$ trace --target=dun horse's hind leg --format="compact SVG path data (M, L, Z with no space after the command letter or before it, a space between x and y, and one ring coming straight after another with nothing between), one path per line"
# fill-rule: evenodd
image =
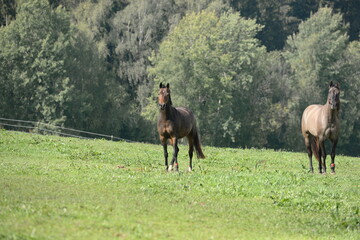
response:
M335 150L337 145L338 139L334 139L336 140L332 140L332 144L331 159L331 170L334 175L335 171Z
M324 141L321 141L320 147L321 151L321 155L318 155L322 157L322 161L321 162L323 171L322 173L326 174L326 151Z
M312 174L314 172L313 168L312 157L312 151L310 141L309 142L309 137L305 137L305 144L307 149L309 160L309 169Z
M190 136L189 138L188 136L189 150L189 160L190 158L189 162L189 166L188 171L192 171L192 161L194 149L194 142L192 136Z
M321 148L320 146L318 150L318 154L319 160L318 158L319 166L319 172L321 175L322 171L322 153Z

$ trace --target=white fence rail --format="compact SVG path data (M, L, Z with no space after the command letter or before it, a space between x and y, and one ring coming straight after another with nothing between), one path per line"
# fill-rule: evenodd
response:
M47 123L31 121L14 119L2 118L0 116L0 128L3 128L11 130L20 130L24 131L25 130L36 133L41 134L48 133L63 136L70 137L74 137L86 139L97 138L103 138L108 140L117 141L135 142L135 141L113 136L114 135L109 135L91 132L62 127Z

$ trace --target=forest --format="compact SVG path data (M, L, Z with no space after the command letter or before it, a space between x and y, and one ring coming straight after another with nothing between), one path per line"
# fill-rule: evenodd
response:
M359 41L360 21L360 0L31 0L0 0L0 117L42 122L75 129L113 135L139 142L159 143L155 125L158 116L157 95L159 82L170 83L173 106L188 106L196 115L203 145L238 148L266 148L305 151L300 125L302 111L310 104L325 104L330 81L339 82L341 89L341 132L337 153L356 156L360 156L360 66L360 45Z

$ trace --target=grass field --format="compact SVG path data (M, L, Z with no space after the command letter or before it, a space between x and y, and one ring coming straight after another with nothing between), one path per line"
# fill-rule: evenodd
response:
M194 171L190 173L186 171L188 165L187 146L180 145L179 161L180 171L171 173L164 172L162 147L160 145L65 138L54 136L45 136L0 130L0 239L360 239L360 158L336 156L337 175L307 174L308 165L307 154L268 150L203 147L207 158L202 160L194 159Z

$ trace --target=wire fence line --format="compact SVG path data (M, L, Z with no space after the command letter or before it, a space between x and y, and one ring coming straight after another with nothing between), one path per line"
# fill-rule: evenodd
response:
M114 141L137 142L131 140L113 136L114 135L107 135L103 134L68 128L47 123L33 121L13 119L4 118L0 117L0 127L5 127L12 130L17 130L21 129L40 134L49 133L57 135L69 137L73 137L85 139L100 138L104 138L108 140Z

